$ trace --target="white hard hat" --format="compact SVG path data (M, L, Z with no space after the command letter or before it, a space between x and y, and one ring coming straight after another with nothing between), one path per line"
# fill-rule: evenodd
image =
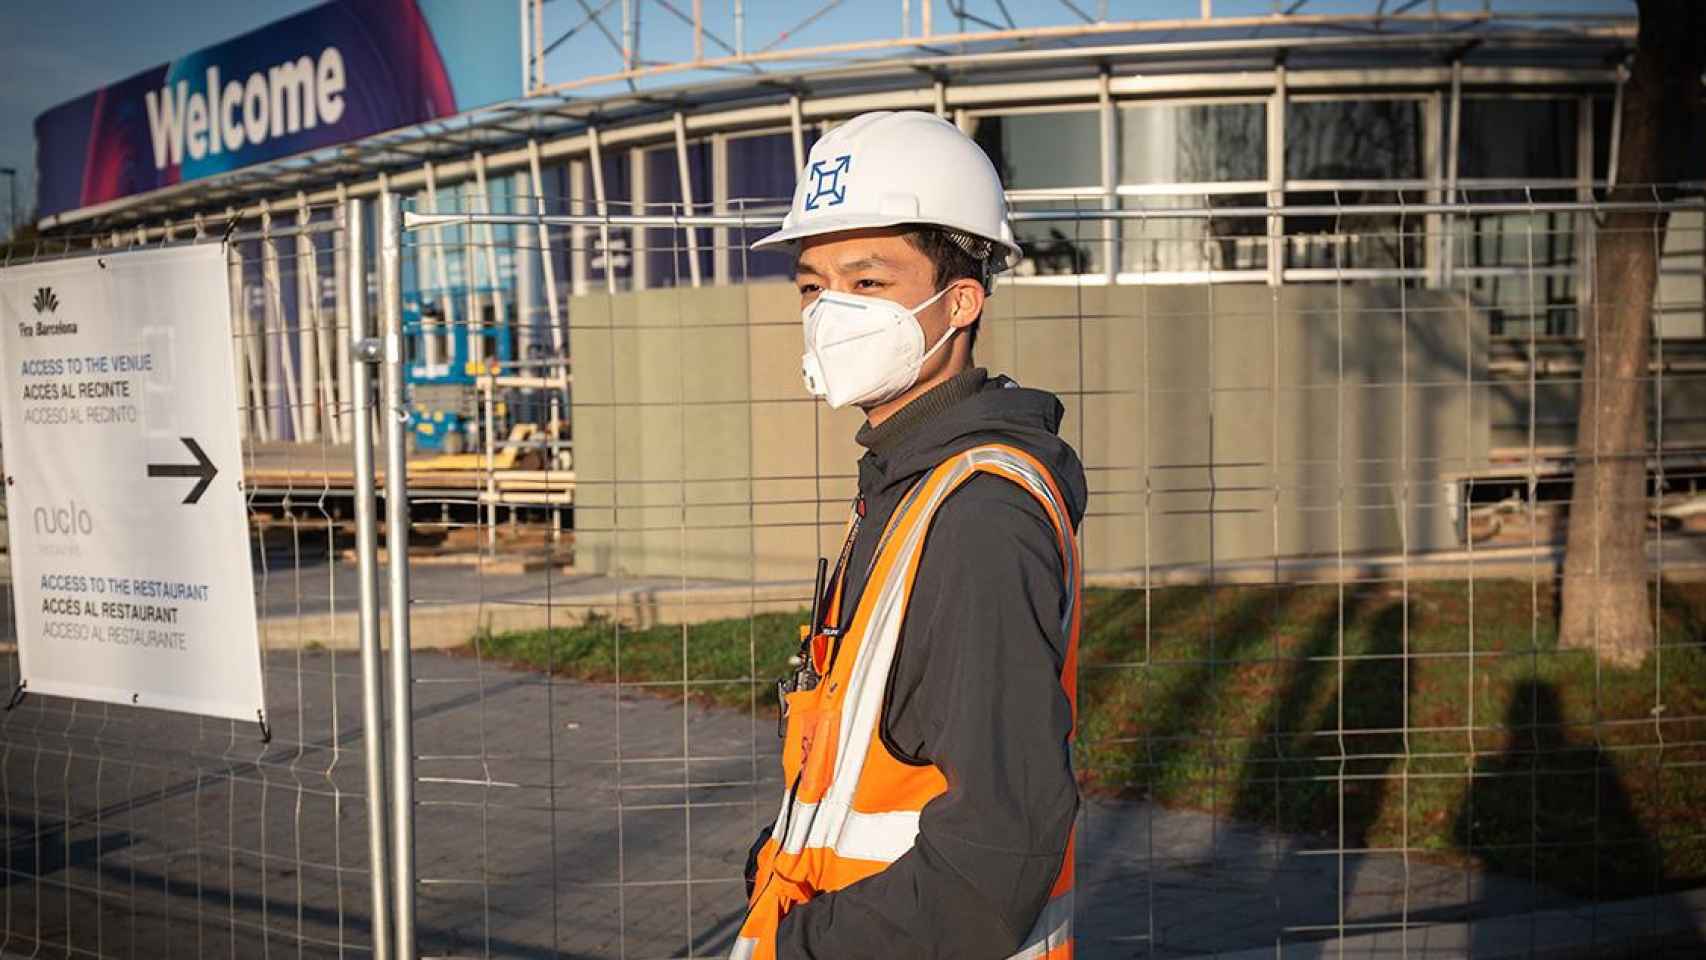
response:
M807 237L842 231L922 223L989 241L993 250L987 263L991 273L1005 269L1022 256L1010 226L1002 185L994 167L981 148L954 125L931 113L879 111L863 114L830 131L813 146L781 229L753 243L754 250L791 244Z

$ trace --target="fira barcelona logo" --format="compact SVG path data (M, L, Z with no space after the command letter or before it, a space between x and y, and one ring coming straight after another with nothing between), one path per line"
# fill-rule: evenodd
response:
M33 303L34 310L39 314L55 312L59 303L57 297L50 287L42 287L37 290Z
M844 202L846 195L846 186L841 180L850 168L851 154L845 154L828 161L816 161L811 166L809 172L813 179L811 193L805 198L804 209L808 211L815 210L822 206L834 206Z

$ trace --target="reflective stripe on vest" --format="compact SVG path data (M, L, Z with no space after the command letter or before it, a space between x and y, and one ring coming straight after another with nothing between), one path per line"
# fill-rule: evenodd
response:
M1008 960L1042 960L1047 957L1053 960L1070 956L1074 902L1073 892L1069 890L1049 900L1039 915L1023 946Z
M955 490L980 472L998 475L1020 486L1043 506L1058 537L1065 597L1061 624L1067 647L1060 679L1075 712L1080 586L1076 540L1066 506L1048 472L1030 456L1009 446L991 445L971 449L944 462L904 496L878 541L866 590L843 639L842 662L832 663L816 689L790 708L784 759L786 791L770 838L762 849L753 901L731 956L737 960L772 960L776 925L791 908L820 892L838 889L884 868L914 847L923 806L948 787L935 766L906 764L891 755L878 738L886 690L923 547L936 512ZM1070 956L1072 901L1071 846L1050 898L1015 957L1055 960Z
M911 849L919 829L920 811L902 810L874 813L865 813L845 807L832 813L823 808L832 801L825 800L818 803L795 803L788 834L779 841L779 850L784 853L797 854L808 848L831 848L843 858L892 862ZM838 832L831 837L830 830L838 826Z

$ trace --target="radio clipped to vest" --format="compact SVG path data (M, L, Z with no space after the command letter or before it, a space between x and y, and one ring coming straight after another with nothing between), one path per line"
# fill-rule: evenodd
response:
M777 681L779 708L778 737L785 737L789 710L788 694L815 689L823 675L817 667L814 642L822 616L822 600L827 570L827 560L819 557L817 567L810 621L799 628L800 648L788 661L792 671Z
M831 667L840 642L840 625L825 624L825 619L837 620L839 616L839 593L864 510L863 499L855 501L855 507L833 575L832 585L826 558L818 558L809 623L799 625L799 650L787 662L792 671L777 680L779 712L777 736L785 740L790 709L789 694L814 690ZM830 594L832 588L836 592L833 600Z

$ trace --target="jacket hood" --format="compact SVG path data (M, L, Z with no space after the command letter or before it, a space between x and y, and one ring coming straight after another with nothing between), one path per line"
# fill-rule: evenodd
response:
M1049 470L1065 501L1075 527L1081 523L1087 500L1087 487L1082 463L1073 449L1057 433L1066 411L1056 395L1042 390L1023 388L1006 376L991 377L982 390L929 419L883 456L870 450L859 462L859 494L872 499L906 486L958 453L982 444L1003 443L1027 452Z

